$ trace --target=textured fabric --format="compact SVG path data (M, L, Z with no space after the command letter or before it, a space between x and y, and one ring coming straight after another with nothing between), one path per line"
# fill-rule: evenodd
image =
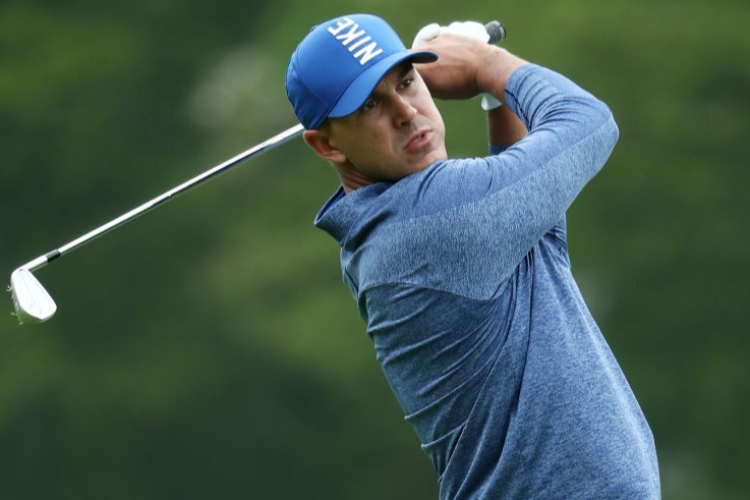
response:
M572 275L567 249L565 212L585 184L602 168L618 137L618 129L607 106L559 74L534 64L517 69L506 86L507 103L529 128L528 137L508 148L494 148L487 158L442 161L395 183L376 183L345 195L340 189L320 211L315 223L339 241L344 280L354 295L386 377L439 474L441 500L520 499L659 499L660 491L656 454L650 429L625 378L585 304Z

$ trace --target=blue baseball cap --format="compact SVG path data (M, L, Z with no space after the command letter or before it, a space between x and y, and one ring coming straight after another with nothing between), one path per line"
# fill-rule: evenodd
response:
M419 63L435 62L438 57L436 53L425 51L408 51L399 37L390 25L381 18L367 14L355 14L336 18L315 26L297 47L288 64L285 84L288 98L299 120L306 129L317 129L326 119L347 116L361 107L387 72L402 61L409 60Z

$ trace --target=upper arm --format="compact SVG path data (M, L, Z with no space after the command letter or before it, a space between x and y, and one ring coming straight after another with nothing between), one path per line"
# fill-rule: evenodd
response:
M548 234L558 246L564 243L564 215L580 191L604 164L616 142L618 131L611 114L605 105L561 76L545 70L524 67L516 80L512 78L507 91L512 93L513 105L531 131L525 138L500 154L477 159L447 161L432 167L404 184L409 191L402 194L414 205L408 218L399 218L378 228L389 245L381 251L366 253L373 262L357 263L377 267L377 274L385 280L407 282L419 278L421 284L477 298L489 298L511 274L533 247Z

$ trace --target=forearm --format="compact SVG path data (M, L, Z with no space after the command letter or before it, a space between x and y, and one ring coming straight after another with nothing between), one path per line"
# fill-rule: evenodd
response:
M526 61L501 48L494 46L489 46L480 70L477 75L477 83L483 92L489 93L505 104L505 87L510 77L515 70L528 63ZM488 124L488 134L489 144L495 146L510 146L521 140L528 132L523 122L507 105L503 105L487 112Z
M488 111L487 113L488 133L488 140L490 145L495 146L510 146L521 140L528 132L521 119L505 105Z
M531 78L526 85L517 86L521 81L525 81L538 70L527 71L531 66L528 62L499 47L486 44L476 39L444 33L421 47L439 53L440 59L435 63L419 65L419 71L434 97L445 99L469 99L481 93L489 93L505 105L488 117L490 121L490 144L499 146L513 144L525 135L524 128L533 134L535 128L544 125L551 134L541 134L538 138L547 149L554 143L576 140L590 133L604 120L611 118L611 113L605 105L562 76L552 73ZM505 91L511 80L517 83L511 93Z
M563 76L535 65L526 65L513 72L505 90L507 101L503 107L521 117L529 132L524 139L503 154L499 154L503 148L492 148L490 156L480 159L458 160L436 171L429 179L431 189L420 190L423 207L445 206L445 213L456 214L456 207L460 207L460 217L477 225L478 213L487 229L483 234L493 235L491 239L473 232L468 236L480 238L476 246L484 252L482 262L492 262L498 276L507 276L534 245L558 224L578 194L605 163L618 137L617 127L607 106ZM466 231L456 233L456 246L468 249ZM445 224L455 228L466 227L460 222L451 220Z
M475 75L476 84L480 92L485 92L490 94L506 105L506 96L505 92L506 86L513 73L519 68L530 63L497 46L487 45L483 48Z

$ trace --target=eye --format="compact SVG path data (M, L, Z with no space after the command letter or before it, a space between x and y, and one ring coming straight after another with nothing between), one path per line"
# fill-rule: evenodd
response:
M374 108L377 104L377 100L375 99L368 99L360 109L360 111L365 112L370 110Z
M402 88L408 88L412 85L414 78L410 76L410 77L405 78L402 82L401 85Z

